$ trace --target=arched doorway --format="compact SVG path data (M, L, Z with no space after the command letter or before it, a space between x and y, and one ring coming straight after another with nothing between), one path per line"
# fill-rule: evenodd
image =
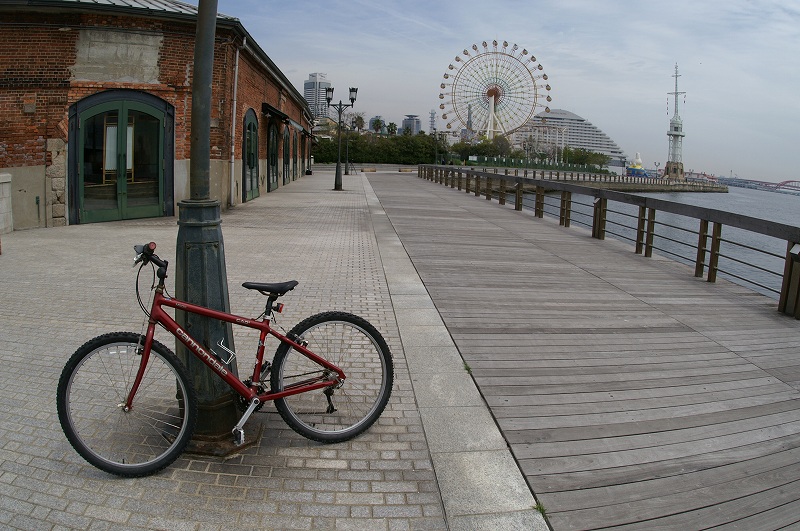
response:
M271 121L268 128L267 164L267 190L272 191L278 187L278 130L276 124Z
M284 126L283 151L283 184L285 185L289 183L291 179L290 170L290 133L288 124Z
M103 92L89 97L73 105L70 109L69 160L70 223L85 223L173 215L173 113L171 105L151 95L135 91L120 90Z
M292 152L292 180L297 180L298 176L298 143L297 132L293 132Z
M258 179L258 124L256 114L251 108L246 114L245 119L242 150L243 158L242 199L244 203L259 196Z

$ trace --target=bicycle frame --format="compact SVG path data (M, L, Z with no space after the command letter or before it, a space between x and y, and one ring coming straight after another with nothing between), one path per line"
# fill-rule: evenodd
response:
M279 399L288 396L333 386L338 386L347 377L340 368L314 353L303 345L272 329L268 316L262 320L250 319L186 302L164 295L162 285L156 288L150 312L150 317L142 352L142 358L138 373L125 404L125 410L131 409L133 400L147 366L157 324L163 327L185 345L192 354L199 359L221 378L235 391L249 402L256 397L261 402ZM164 310L164 306L241 326L259 330L260 334L256 356L256 361L251 379L251 388L246 385L220 362L214 354L210 353L194 338L187 332ZM309 378L291 385L279 392L258 393L257 389L263 364L265 341L268 334L289 345L298 352L335 374L329 377L325 375Z

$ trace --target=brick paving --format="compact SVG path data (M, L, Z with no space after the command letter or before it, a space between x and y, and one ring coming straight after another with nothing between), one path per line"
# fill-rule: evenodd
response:
M174 260L177 229L175 217L19 231L4 235L0 267L0 472L0 527L15 529L280 529L395 530L418 529L492 529L485 516L447 509L450 488L443 472L437 472L409 370L375 226L375 214L370 209L371 188L362 175L344 176L345 192L332 192L332 173L319 172L223 214L223 231L232 312L255 318L263 308L263 297L240 286L242 282L298 280L300 285L283 300L287 307L275 324L288 329L305 316L337 308L359 314L373 323L385 337L395 358L396 374L392 398L380 420L366 434L346 443L326 446L311 442L291 431L269 405L252 417L245 428L248 434L264 429L260 442L224 459L184 454L170 467L151 478L121 479L105 474L83 461L67 442L59 426L54 398L59 374L68 356L93 335L119 330L139 331L145 322L134 295L135 269L131 268L134 244L156 240L160 257ZM235 336L239 367L245 372L252 364L255 348L252 335L240 333ZM530 522L530 500L523 498L524 515ZM156 337L170 346L175 341L163 332Z

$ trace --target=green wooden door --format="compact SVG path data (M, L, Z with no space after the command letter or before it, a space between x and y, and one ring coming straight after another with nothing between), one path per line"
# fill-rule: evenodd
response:
M243 176L242 199L244 203L259 196L258 179L258 125L255 119L255 113L249 110L245 122L245 131L243 137Z
M164 114L145 104L136 102L120 101L101 104L86 110L79 116L78 181L79 216L82 223L160 216L164 214Z
M267 161L267 178L268 182L267 187L268 192L278 188L278 131L276 125L273 123L269 125L268 132Z

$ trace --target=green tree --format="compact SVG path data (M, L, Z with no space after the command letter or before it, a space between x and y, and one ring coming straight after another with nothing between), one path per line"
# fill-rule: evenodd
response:
M356 129L360 131L364 129L365 123L363 113L353 113L353 117Z
M390 122L387 126L387 131L390 136L395 136L397 132L398 127L396 123L392 122Z
M494 150L497 154L496 156L506 157L510 155L511 151L511 146L510 142L506 136L500 135L501 136L496 136L491 140Z
M375 119L372 125L372 129L376 132L374 133L380 134L382 130L384 124L383 120L377 119Z
M464 141L460 141L455 143L451 146L451 150L459 155L460 160L464 161L468 160L469 156L474 154L473 151L473 145Z

